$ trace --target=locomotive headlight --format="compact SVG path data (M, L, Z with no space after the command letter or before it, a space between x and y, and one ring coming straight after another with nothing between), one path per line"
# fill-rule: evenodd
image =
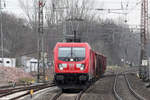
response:
M62 64L63 68L67 68L67 64Z
M83 64L76 64L76 67L79 68L81 69L79 70L84 70L85 69L85 65Z
M83 63L80 68L80 70L84 70L85 69L85 65Z
M60 70L64 70L62 69L67 68L67 64L59 64L59 66L58 66Z
M60 70L63 70L64 69L62 65L63 64L59 64L59 66L58 66Z

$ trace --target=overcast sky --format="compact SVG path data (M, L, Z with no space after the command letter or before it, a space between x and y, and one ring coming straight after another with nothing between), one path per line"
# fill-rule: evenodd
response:
M111 13L106 12L108 11L102 12L100 11L96 13L100 16L104 18L112 18L116 20L119 17L123 19L127 19L128 20L128 24L133 25L139 25L140 23L140 4L137 3L142 0L95 0L94 7L97 8L115 9L121 9L123 8L124 10L123 11L119 11L113 10L110 12L114 12L115 13ZM18 2L18 0L3 0L6 1L6 8L7 12L17 14L17 16L23 17L24 16L23 12L20 8ZM127 15L123 14L122 15L121 13L129 13ZM116 13L120 13L121 14L117 14L113 14ZM127 12L125 9L128 9Z
M125 20L127 19L128 20L128 24L132 25L136 25L138 24L139 26L140 22L140 5L139 1L142 1L140 0L97 0L97 6L101 4L105 5L103 7L103 8L118 9L122 9L122 8L125 10L118 11L114 10L110 12L115 12L114 13L110 13L107 12L103 15L108 18L113 18L118 19L118 17L120 17ZM125 14L121 14L121 13L127 13L127 15ZM113 14L116 13L118 14L115 14ZM119 15L118 12L119 13L120 13Z

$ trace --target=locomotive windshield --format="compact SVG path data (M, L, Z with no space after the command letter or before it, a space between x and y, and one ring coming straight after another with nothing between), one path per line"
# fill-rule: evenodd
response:
M58 58L63 61L70 61L70 59L73 59L75 61L80 61L85 59L85 48L77 47L61 47L60 49L59 47L58 54Z
M71 57L71 48L59 48L59 53L58 51L59 55L58 53L59 57Z

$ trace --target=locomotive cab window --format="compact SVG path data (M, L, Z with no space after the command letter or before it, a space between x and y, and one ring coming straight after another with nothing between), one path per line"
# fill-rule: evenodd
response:
M85 59L85 48L79 47L63 47L59 48L58 52L58 56L59 60L66 61L81 61Z

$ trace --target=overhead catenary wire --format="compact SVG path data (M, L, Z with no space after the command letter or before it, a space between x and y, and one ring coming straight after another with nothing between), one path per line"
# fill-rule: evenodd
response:
M116 14L128 14L131 13L133 10L136 9L137 6L139 6L141 4L141 1L137 1L137 2L131 3L135 5L132 8L129 8L129 5L131 5L130 3L132 2L127 1L127 2L124 1L124 2L121 0L121 2L120 2L120 8L117 9L114 9L114 8L109 8L109 9L106 9L106 8L103 9L103 8L102 9L96 9L96 10L107 11L108 13L116 13ZM123 13L123 11L126 11L126 13ZM116 12L114 12L115 10ZM120 11L122 11L120 12ZM119 3L119 2L118 3ZM126 3L126 4L125 3ZM125 4L125 5L124 5ZM112 11L113 11L113 12Z

